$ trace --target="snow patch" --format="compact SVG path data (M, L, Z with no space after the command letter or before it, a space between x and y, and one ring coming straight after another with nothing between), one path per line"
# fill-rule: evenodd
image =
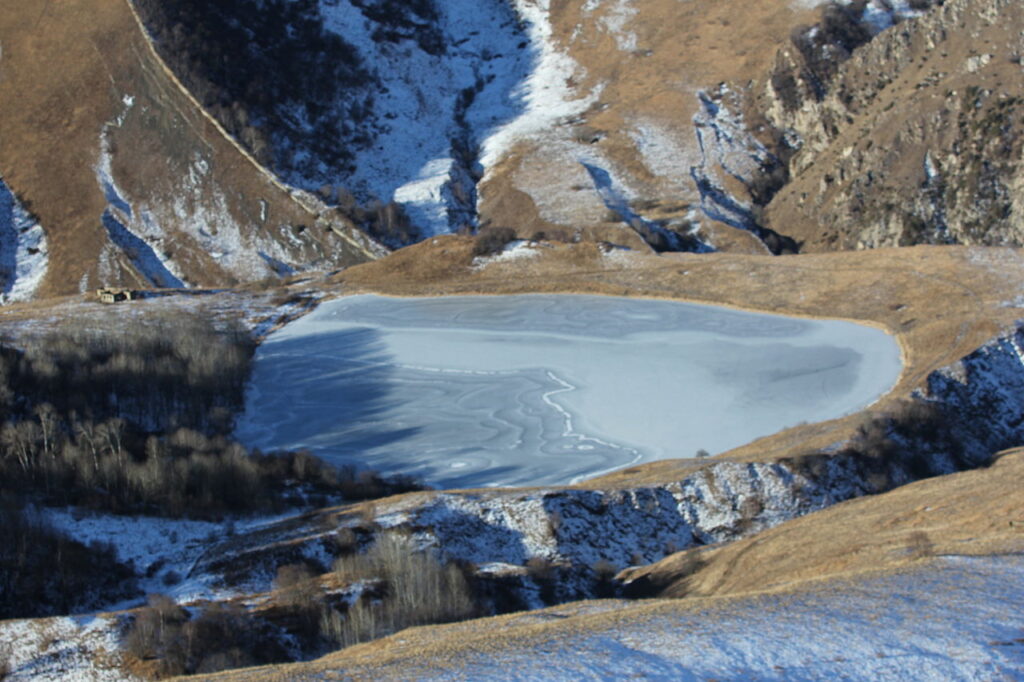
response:
M326 29L341 36L354 47L364 66L373 69L378 86L374 93L374 120L367 123L372 145L357 151L352 175L336 179L350 188L361 201L400 202L423 238L454 231L465 224L475 225L475 179L480 171L469 158L492 130L519 115L524 106L515 89L529 75L532 46L524 35L516 12L505 3L494 0L451 0L433 5L439 14L436 29L442 33L447 48L439 54L427 53L412 38L391 42L376 35L377 24L365 16L362 4L351 0L322 0L320 7ZM329 177L295 177L295 183L314 190Z
M255 280L276 274L282 276L295 272L294 256L286 245L302 249L304 245L285 225L242 228L231 215L225 196L209 183L210 163L197 153L181 176L167 204L152 206L130 200L113 177L110 138L111 131L123 125L133 106L134 98L125 95L125 108L114 121L104 126L100 140L100 155L94 170L109 205L100 218L112 244L123 253L150 285L157 288L186 288L189 284L171 256L172 240L191 239L224 270L242 280ZM119 275L114 266L118 254L106 247L101 253L98 270L104 283ZM267 217L266 203L261 199L259 207L264 223Z
M120 668L119 629L117 619L112 617L90 616L86 617L67 617L0 622L0 649L5 644L11 646L8 661L10 670L4 678L5 682L64 682L68 680L95 682L122 682L136 679Z
M736 103L736 95L723 83L714 94L699 90L700 108L693 118L700 154L700 162L690 168L690 174L701 198L701 210L709 218L740 229L756 231L757 225L749 203L732 195L723 188L717 176L721 171L747 187L756 175L777 162L765 146L749 133L741 114L731 111L728 105Z
M21 205L0 177L0 302L4 303L28 300L32 298L45 277L48 267L48 250L46 237L42 228Z
M909 0L871 0L865 7L862 19L868 26L873 34L877 34L904 20L920 16L924 13L912 8ZM843 4L849 4L849 0L845 0Z
M592 181L598 194L609 211L617 215L622 222L641 233L642 237L649 240L652 235L659 235L670 249L676 251L686 250L701 253L714 251L710 246L700 241L693 233L689 235L696 245L688 248L679 234L653 221L648 220L634 211L630 204L629 197L623 187L617 183L612 175L608 170L589 163L582 163Z
M528 34L537 54L532 71L526 81L517 89L516 94L525 104L525 111L515 119L505 124L484 142L481 163L486 170L494 167L505 153L518 141L533 138L546 133L563 119L570 118L584 111L597 101L600 94L599 89L581 97L570 84L579 74L581 67L558 46L554 38L550 15L550 0L515 0L515 9L528 25Z
M636 124L630 134L645 165L652 174L673 182L677 191L688 187L683 184L682 179L688 176L689 169L701 162L700 155L694 153L693 148L682 143L672 130L651 121L641 121Z
M110 148L110 133L113 128L121 127L134 103L134 99L126 96L124 109L113 122L105 124L100 136L100 153L95 169L97 179L109 205L100 218L111 240L124 254L140 274L147 279L152 286L160 288L182 288L186 286L176 266L163 251L166 236L148 211L136 212L114 180L112 170L112 154Z
M628 24L635 18L639 11L633 5L631 0L613 0L598 21L607 33L613 37L619 50L625 52L632 52L637 50L637 35L627 29ZM583 7L583 12L588 15L605 6L606 0L588 0Z
M1024 560L1019 556L972 558L948 557L914 571L839 582L833 581L798 592L757 595L687 609L680 601L655 608L638 604L620 605L612 619L572 618L580 613L565 614L565 627L533 634L521 645L515 637L482 653L471 652L449 663L439 661L427 678L488 680L519 679L581 679L746 680L757 679L802 680L853 679L876 680L974 680L1017 679L1024 677L1024 593L1018 588L1024 578ZM537 618L548 612L523 617Z
M500 253L489 256L474 257L473 264L474 269L482 269L491 264L522 260L534 259L540 255L542 247L534 242L523 240L515 240L505 245Z
M96 514L69 508L41 508L40 513L52 526L78 541L87 544L95 541L111 543L119 561L128 564L142 577L141 583L142 593L159 592L177 596L180 580L170 582L169 577L175 574L182 578L188 575L194 563L213 539L225 534L225 525L208 522L140 516L120 516L109 514Z

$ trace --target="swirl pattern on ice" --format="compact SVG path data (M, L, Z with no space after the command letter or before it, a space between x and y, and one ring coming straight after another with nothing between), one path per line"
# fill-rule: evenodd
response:
M699 448L718 453L803 421L813 422L837 417L870 404L893 385L902 369L896 341L883 331L849 322L798 319L675 302L591 296L546 295L396 299L364 295L336 299L270 336L258 350L246 408L236 433L245 444L265 449L307 449L338 464L350 463L390 473L407 473L440 488L564 484L646 461L692 457Z

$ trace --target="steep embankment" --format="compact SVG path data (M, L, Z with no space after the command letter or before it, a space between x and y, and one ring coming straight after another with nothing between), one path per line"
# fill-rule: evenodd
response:
M591 601L487 620L407 630L383 640L346 649L313 662L221 674L216 679L316 679L333 674L358 679L426 679L466 676L475 679L600 676L610 672L679 679L714 677L813 679L844 676L890 679L1018 676L1024 669L1020 583L1024 543L1024 503L1017 491L1024 463L1020 450L1003 454L992 467L914 483L888 493L843 503L722 547L679 554L654 565L623 573L635 591L687 598L635 602Z
M489 133L527 108L532 93L523 84L530 74L535 49L515 8L504 0L397 3L390 0L286 3L239 0L214 5L188 0L157 2L137 1L161 53L208 108L266 163L288 181L351 208L358 202L363 226L393 246L476 225L476 183L482 170L479 149Z
M393 246L487 222L515 227L524 237L542 231L665 249L706 250L713 247L764 253L764 245L747 231L752 230L776 251L793 247L758 228L743 188L764 170L780 165L764 145L748 135L742 113L719 105L703 92L723 81L746 82L756 78L794 26L815 16L814 11L788 2L646 3L642 11L626 0L563 5L522 0L443 3L426 1L404 5L386 1L277 3L240 0L214 6L189 0L161 3L137 1L164 58L215 116L261 159L288 180L352 209L365 228Z
M325 213L317 200L293 193L249 160L180 87L151 50L127 4L120 0L90 0L78 3L23 4L7 8L0 17L3 60L0 64L0 118L5 133L0 137L0 171L8 187L45 230L50 266L37 294L70 293L106 284L143 286L224 285L312 267L328 268L364 261L378 252L364 235L354 231L341 214Z
M653 596L718 596L775 589L807 581L896 567L930 556L1017 553L1024 551L1024 501L1017 490L1024 471L1024 454L1020 449L1000 454L991 467L913 483L885 494L850 501L784 524L753 537L719 547L681 553L649 566L626 571L619 577L638 592Z
M524 237L540 231L647 248L758 253L844 248L925 242L1016 243L1018 119L1012 88L1020 76L1013 35L1020 9L1001 0L957 0L932 9L925 3L810 6L779 0L644 4L607 0L571 5L495 0L482 3L301 2L161 3L90 0L80 4L14 9L2 18L3 89L0 172L47 232L53 266L39 293L64 293L109 282L146 285L225 284L310 268L331 269L382 253L355 231L359 227L392 246L487 223L512 226ZM145 19L147 32L133 25L132 7ZM317 195L293 190L263 168Z

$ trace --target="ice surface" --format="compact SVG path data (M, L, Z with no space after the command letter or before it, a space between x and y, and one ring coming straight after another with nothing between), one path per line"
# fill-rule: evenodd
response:
M883 331L851 323L796 319L673 302L590 296L550 295L392 299L366 295L328 301L312 314L271 335L259 349L238 437L252 447L307 449L338 463L353 463L391 473L408 473L438 487L562 484L644 461L693 456L698 449L720 452L803 421L813 422L837 417L870 404L893 385L902 367L896 342Z

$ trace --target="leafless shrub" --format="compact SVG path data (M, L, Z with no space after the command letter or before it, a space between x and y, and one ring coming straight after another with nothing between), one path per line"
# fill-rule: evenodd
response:
M920 531L915 531L908 536L907 541L907 547L910 557L915 560L924 559L934 555L934 545L927 533Z
M13 649L11 644L7 642L0 642L0 680L4 679L11 673L13 666Z
M274 602L288 614L296 631L308 638L317 636L321 614L326 607L323 591L315 573L307 564L298 563L279 567L274 583Z
M167 596L154 594L149 597L147 606L138 611L125 638L125 647L130 654L140 660L158 659L161 663L161 673L168 675L179 674L185 671L183 625L188 619L188 613Z
M593 564L591 568L599 578L611 578L618 573L618 569L614 564L609 561L604 559L600 559Z
M345 553L354 551L358 546L358 537L352 528L344 527L334 532L332 537L338 553Z
M559 511L556 510L551 512L547 516L547 524L549 533L553 536L556 536L563 523L563 517Z
M470 585L457 565L442 562L430 552L417 552L410 539L393 533L381 535L367 553L345 556L335 562L334 571L342 581L351 583L362 580L376 579L383 582L384 594L379 600L361 600L349 609L342 620L328 614L322 621L322 628L327 628L340 644L347 645L369 640L410 626L454 621L468 617L475 611Z
M415 230L402 205L392 201L388 203L373 202L363 210L363 221L367 226L369 232L384 243L396 247L408 243L413 237Z
M512 228L487 226L481 229L477 235L472 254L475 257L480 257L492 255L503 250L508 243L516 239L516 233Z
M151 595L147 606L138 610L125 636L125 648L130 655L141 661L154 661L157 665L156 670L159 677L196 673L206 673L249 665L267 660L266 650L258 635L261 626L244 609L234 604L216 602L205 605L197 616L192 617L167 596Z
M616 590L615 577L619 570L617 566L608 560L601 559L592 564L591 569L594 575L593 593L596 598L610 598L615 596Z
M303 563L279 566L273 584L276 600L286 603L292 603L304 601L303 591L308 590L310 585L314 581L315 575L311 568Z

